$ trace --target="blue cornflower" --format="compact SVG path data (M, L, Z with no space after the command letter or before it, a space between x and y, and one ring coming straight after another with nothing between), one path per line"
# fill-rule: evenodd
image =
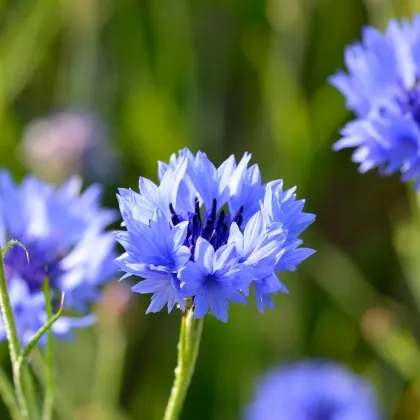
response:
M364 27L362 34L362 42L350 46L346 49L345 58L348 74L341 71L330 78L331 84L341 91L346 99L347 107L356 114L356 119L345 126L341 132L342 138L334 146L335 150L346 148L356 148L352 159L360 165L360 171L365 172L375 167L379 169L380 173L388 175L400 171L404 181L415 180L415 190L420 189L420 89L418 82L420 75L420 16L416 16L411 22L407 20L391 20L384 34L372 27Z
M258 381L252 403L246 409L243 416L244 420L377 420L381 418L374 393L368 384L345 367L334 362L318 360L311 360L285 366L269 372Z
M99 286L110 278L115 272L113 236L104 232L105 227L115 219L115 211L100 208L101 189L97 186L92 186L80 195L81 182L79 178L72 178L58 189L31 176L26 177L20 186L16 186L7 172L0 172L0 242L3 247L11 239L19 240L26 247L29 260L24 249L19 246L11 247L4 258L6 276L13 310L16 318L18 332L21 339L25 341L46 321L45 302L42 287L44 279L48 277L53 292L59 297L60 292L66 292L65 308L84 316L80 318L63 316L53 326L53 330L57 335L66 336L72 327L81 327L91 324L95 318L87 312L89 303L97 300L100 295ZM0 340L5 339L4 326L0 320Z
M159 162L159 186L144 178L139 179L140 194L128 189L119 189L118 201L126 230L115 233L115 237L127 251L116 260L126 276L134 275L145 278L133 287L133 291L141 293L153 293L152 300L146 312L158 312L167 304L169 313L176 303L184 310L184 299L193 298L196 319L202 317L210 310L219 320L227 321L228 301L245 303L251 283L255 286L258 308L262 312L265 307L273 307L270 294L288 291L277 278L276 273L295 270L297 265L312 254L313 250L299 247L302 243L299 237L303 230L314 221L314 215L303 212L304 200L297 200L293 190L283 191L282 180L262 184L258 165L247 168L251 155L247 153L237 165L233 155L216 168L203 152L198 152L195 156L186 148L177 155L172 155L168 164Z

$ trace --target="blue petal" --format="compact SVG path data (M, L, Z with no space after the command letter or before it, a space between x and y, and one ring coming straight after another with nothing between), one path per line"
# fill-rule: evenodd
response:
M25 209L22 203L22 199L9 173L3 170L0 174L0 195L2 203L7 203L3 208L3 216L11 236L15 237L20 236L25 229L25 223L26 217L22 214Z
M223 246L216 251L214 258L214 262L213 273L217 276L223 275L231 269L232 269L234 265L238 262L239 256L236 248L234 244L230 244L232 245L227 245Z
M182 305L184 301L180 298L178 280L169 274L159 273L153 273L156 275L150 275L150 277L136 284L132 289L134 292L143 294L148 293L153 293L150 304L146 312L147 313L160 311L167 304L169 313L172 309L178 300Z
M251 154L245 154L233 174L230 184L230 191L229 208L232 215L236 214L242 206L243 208L243 217L244 223L247 223L250 218L259 209L259 201L263 196L264 192L264 188L261 184L261 177L258 165L254 165L247 169L247 165L251 157Z
M315 250L307 248L296 248L292 247L287 250L282 256L277 263L275 267L275 272L291 271L295 270L297 265L298 265L303 261L308 258L316 252Z
M195 296L194 303L194 318L197 319L204 317L208 312L210 308L209 302L205 293L200 293Z
M265 225L263 217L261 212L257 212L247 223L244 232L244 247L242 255L245 259L252 253L265 230Z
M190 178L198 193L202 201L207 208L211 208L214 198L217 202L217 210L219 210L227 201L229 194L229 184L232 173L235 168L235 160L233 156L229 158L217 169L204 153L198 152L195 159L191 159L188 171Z
M225 293L220 293L219 289L211 289L208 294L209 305L212 313L215 317L223 322L227 322L228 318L228 310L229 304Z
M213 273L213 268L215 252L213 247L208 241L201 237L199 237L196 243L195 252L194 256L196 264L200 265L204 269L209 273Z
M190 261L179 271L178 276L179 280L185 283L181 290L183 297L189 297L198 294L205 284L208 275L208 271L199 264L195 262Z
M237 224L233 222L230 229L228 241L228 245L234 244L240 256L244 255L243 254L244 244L244 240L243 235L239 228Z

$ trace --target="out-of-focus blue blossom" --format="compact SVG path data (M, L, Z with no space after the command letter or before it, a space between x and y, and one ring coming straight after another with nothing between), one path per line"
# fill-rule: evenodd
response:
M58 335L66 336L72 327L80 327L91 324L94 319L92 315L88 315L88 306L100 296L100 286L116 273L115 267L112 235L103 232L107 225L114 220L116 215L114 211L100 208L101 187L93 186L80 194L81 180L74 177L58 189L31 176L26 177L20 186L16 185L6 171L0 173L0 243L4 246L10 239L15 239L24 244L28 252L29 262L24 249L19 246L15 246L9 249L5 257L6 278L9 288L12 305L17 321L18 332L22 340L26 341L46 320L45 303L42 287L44 279L48 277L53 291L58 296L63 290L66 294L65 308L79 313L83 318L63 316L53 326L53 331ZM0 339L5 339L4 326L0 321Z
M220 320L227 321L228 301L246 303L250 285L254 283L258 307L262 313L265 307L273 307L270 294L288 291L276 277L276 273L295 270L297 265L312 254L313 250L299 247L303 243L298 237L304 229L314 221L314 215L303 212L304 200L297 200L293 190L283 191L282 180L262 185L260 172L257 165L247 168L251 155L247 153L237 165L233 155L216 168L203 152L198 152L195 156L186 148L177 155L172 155L168 164L159 162L159 186L144 178L139 179L140 194L128 189L120 189L118 199L126 230L115 233L116 238L123 246L126 252L116 260L126 276L133 275L145 278L133 287L133 291L141 293L153 293L152 300L147 312L157 312L167 305L170 312L176 303L184 310L184 298L193 298L196 318L203 317L209 310Z
M353 44L346 49L345 58L348 74L341 71L330 78L330 82L345 95L347 107L356 114L356 119L345 126L341 133L343 137L333 146L337 150L344 148L356 148L352 159L360 165L360 171L365 172L376 167L383 174L387 175L400 171L404 181L415 180L416 191L420 188L420 88L418 82L420 74L420 16L416 16L411 22L407 20L391 20L384 34L372 27L364 27L362 35L362 42Z
M285 366L271 371L261 378L257 384L252 402L246 409L243 416L243 420L379 420L381 417L375 396L370 386L362 379L344 367L334 362L319 360L313 360Z
M86 111L71 109L57 111L29 123L25 131L22 142L22 155L25 166L33 173L38 175L42 178L55 182L60 182L75 174L80 174L91 182L113 182L118 178L121 171L116 150L109 141L105 123L98 115Z

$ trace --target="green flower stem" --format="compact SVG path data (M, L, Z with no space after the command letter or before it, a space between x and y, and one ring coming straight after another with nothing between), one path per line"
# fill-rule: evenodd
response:
M15 394L13 386L4 371L0 368L0 395L4 404L7 408L12 419L13 420L21 420L20 410Z
M64 299L64 292L61 299L60 307L57 313L51 318L37 331L23 350L16 361L13 366L14 380L18 400L20 401L21 397L25 398L23 391L20 396L20 391L22 391L22 378L24 378L28 391L33 395L33 391L30 389L31 381L30 373L26 369L26 362L34 348L42 336L44 334L50 329L53 324L61 315L63 311ZM23 419L29 418L28 413L27 404L25 399L26 411L23 410L21 404L21 411ZM31 413L35 409L31 404ZM18 390L17 384L19 384L19 388ZM34 419L32 415L31 420ZM36 416L36 413L32 414Z
M26 398L28 405L28 410L30 414L30 420L37 420L40 418L39 411L37 394L35 389L35 385L33 376L29 368L29 366L25 365L22 373L24 390Z
M9 346L9 351L12 364L13 366L18 359L20 352L20 348L16 326L8 292L8 289L5 272L4 259L3 260L4 255L10 247L9 243L2 250L0 254L0 300L1 310L6 331L7 338Z
M164 420L176 420L179 418L183 405L191 380L194 370L199 348L203 325L203 318L196 320L192 309L187 309L186 314L183 314L182 318L180 334L178 345L178 363L175 372L175 378L164 416Z
M20 347L14 316L9 297L3 257L8 249L7 245L0 253L0 306L9 346L9 350L13 371L13 380L22 418L25 419L29 417L27 403L23 389L21 377L20 373L17 368L17 362L20 352Z
M53 415L54 395L54 376L53 353L53 337L51 328L49 328L47 332L47 342L45 350L45 388L44 401L42 415L42 420L51 420ZM47 318L49 320L53 317L52 310L52 303L50 297L49 281L47 277L44 281L43 288L45 298Z
M32 351L44 333L48 331L51 327L58 319L61 315L63 311L64 299L64 292L62 295L59 309L56 314L45 323L34 335L29 342L25 349L23 350L16 363L18 372L21 377L22 371L26 361L29 357Z

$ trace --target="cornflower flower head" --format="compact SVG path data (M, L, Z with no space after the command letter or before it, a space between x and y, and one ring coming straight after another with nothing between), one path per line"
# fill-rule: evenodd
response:
M276 273L295 270L297 265L312 254L313 250L299 247L303 243L298 237L304 229L314 221L314 215L303 212L304 200L297 200L293 189L284 191L281 179L263 185L258 165L248 166L251 155L246 153L237 165L233 155L216 168L203 152L198 152L195 156L186 148L177 155L172 155L168 164L159 162L159 186L144 178L139 179L140 194L128 189L120 189L118 197L121 212L126 230L115 233L116 238L127 251L117 259L117 263L126 276L134 275L145 278L132 288L135 293L153 293L147 312L158 312L167 304L169 313L176 303L184 310L184 299L189 298L193 301L195 318L201 318L210 311L220 320L228 321L228 301L245 303L251 283L254 284L258 308L262 312L265 307L273 307L271 294L288 290L276 277Z
M375 396L370 386L359 377L344 367L334 362L317 360L311 360L303 362L287 365L271 371L264 375L258 382L255 389L253 400L246 409L243 416L243 420L367 420L377 420L381 418Z
M115 211L100 208L101 187L92 186L80 195L81 180L73 177L58 189L31 176L26 177L18 187L6 171L0 173L0 242L3 246L11 239L20 241L25 247L15 246L9 249L4 258L6 279L20 339L25 343L46 321L45 299L43 292L43 279L48 278L53 295L62 292L66 293L65 308L83 317L62 316L53 324L52 331L59 336L67 337L72 327L83 327L89 325L95 320L88 312L89 305L100 297L99 287L115 273L113 242L112 235L104 232L105 227L115 219ZM5 339L4 323L0 319L0 340Z
M341 130L342 138L334 144L334 149L355 148L353 160L360 164L359 171L364 172L377 167L381 174L388 175L401 171L403 181L415 180L415 190L420 190L420 87L418 82L420 75L420 16L416 16L412 21L392 19L384 34L372 27L365 27L362 32L362 42L358 42L346 48L345 59L348 73L341 71L330 78L330 82L345 96L347 107L356 114L356 118Z

